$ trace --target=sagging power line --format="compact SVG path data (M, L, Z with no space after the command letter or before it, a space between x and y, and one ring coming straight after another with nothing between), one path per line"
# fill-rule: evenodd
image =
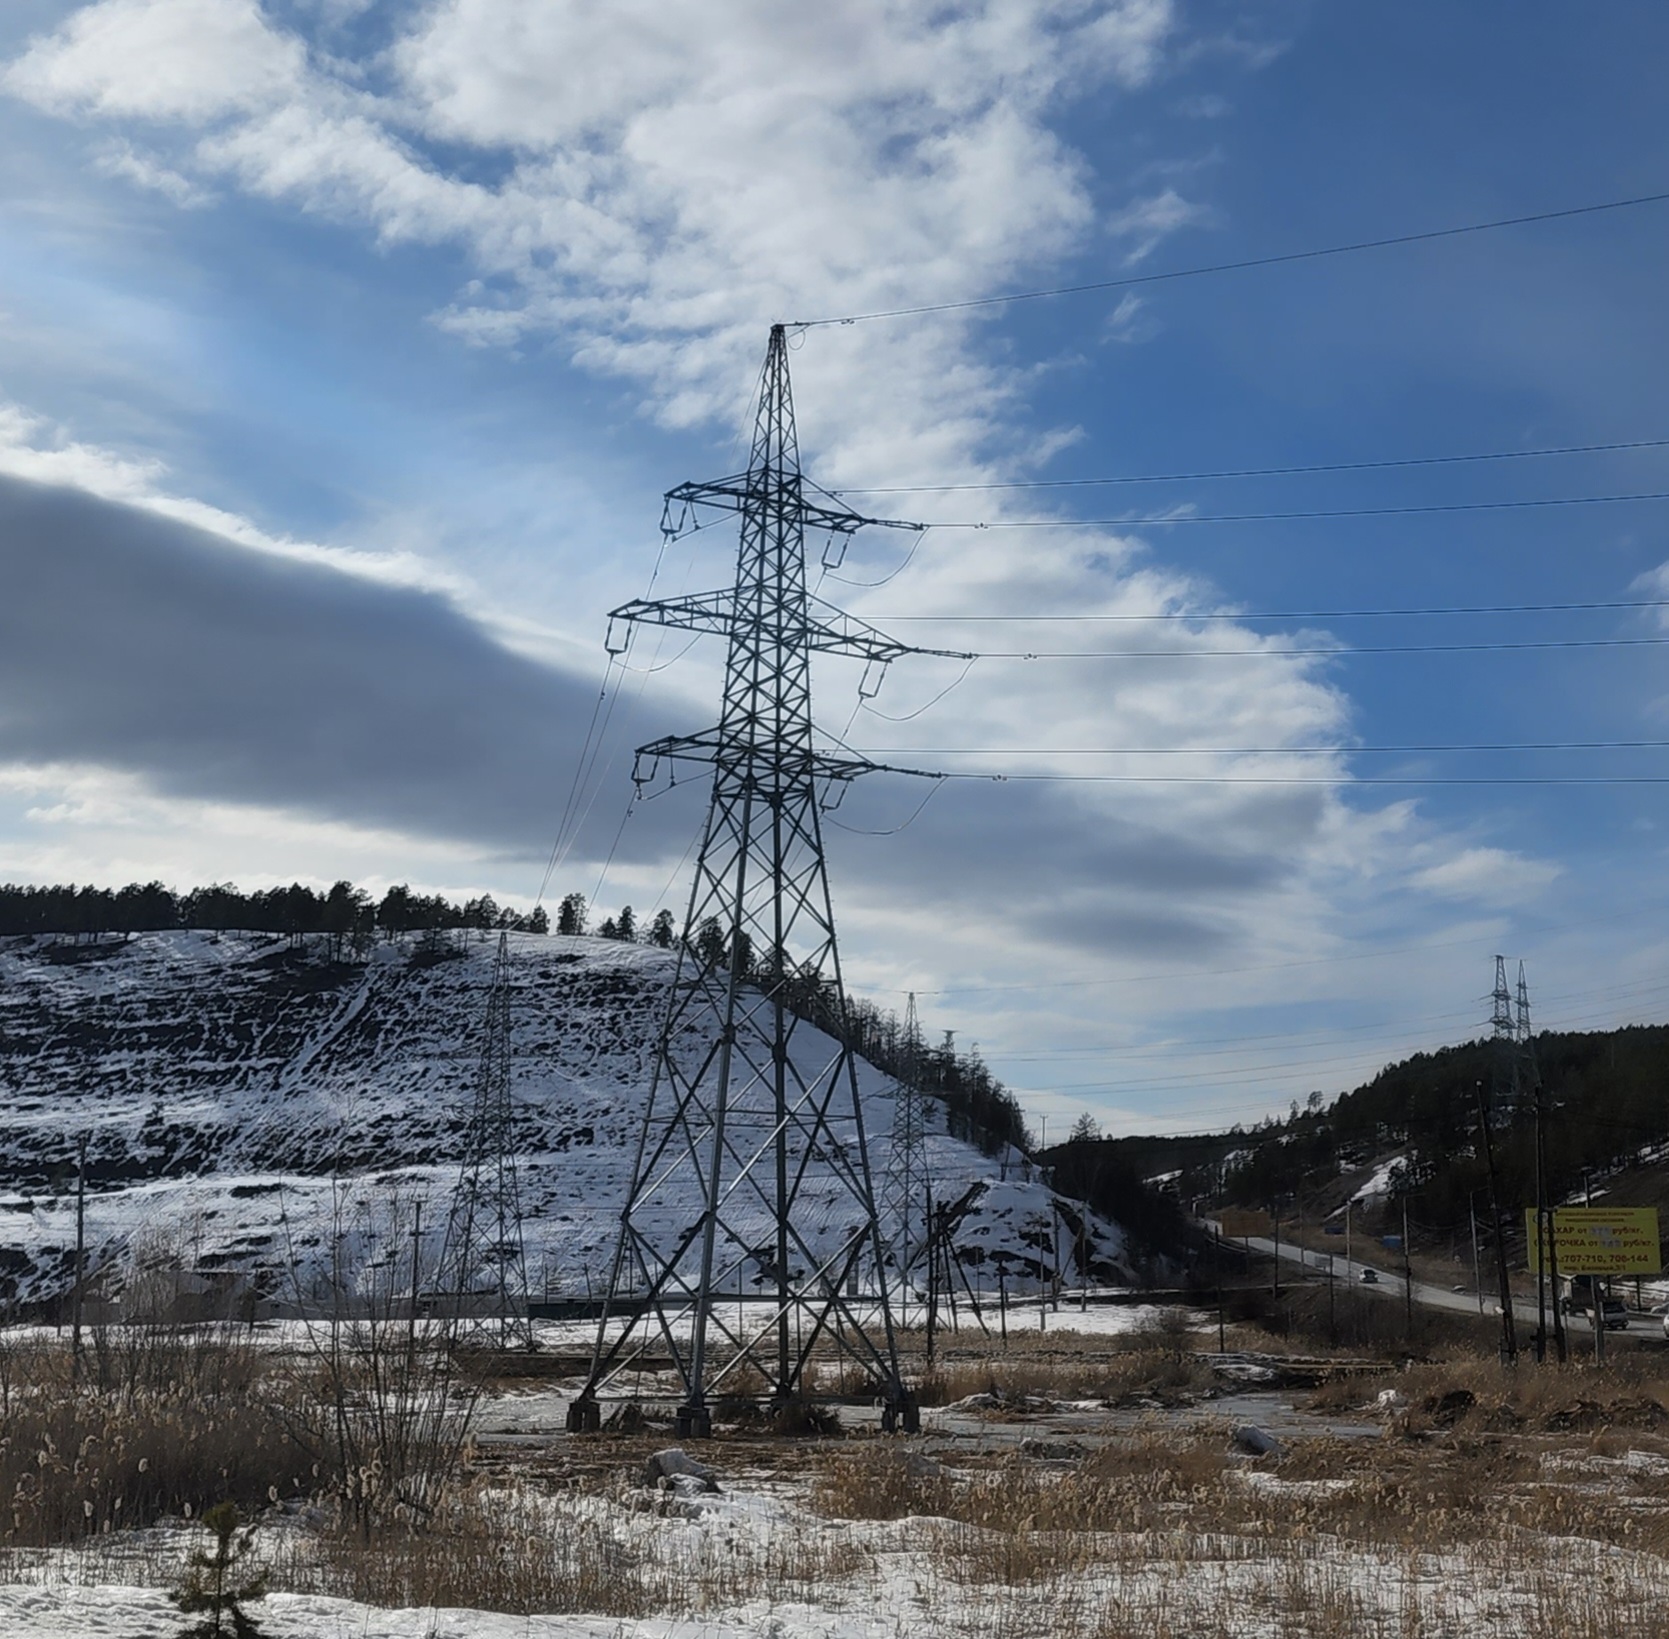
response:
M1550 446L1532 449L1493 451L1248 468L1068 478L855 487L845 487L831 492L840 495L920 494L1039 490L1232 480L1408 469L1661 449L1669 446L1669 439L1653 438L1581 445Z
M1669 192L1657 192L1631 197L1341 243L1326 246L1079 283L983 297L899 307L810 320L793 321L789 327L800 330L946 312L974 310L1021 302L1028 302L1309 261L1583 217L1669 202Z

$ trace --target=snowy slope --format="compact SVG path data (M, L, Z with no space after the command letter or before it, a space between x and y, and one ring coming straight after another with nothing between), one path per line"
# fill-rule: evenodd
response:
M444 1224L479 1047L496 940L472 940L457 958L430 962L399 946L379 946L366 963L334 964L261 936L170 931L87 948L22 937L0 942L0 1275L20 1301L61 1292L74 1260L73 1154L79 1135L88 1138L88 1266L118 1268L136 1243L170 1242L190 1270L300 1270L266 1282L279 1296L320 1294L333 1256L355 1265L393 1233L397 1202L425 1201L423 1222L435 1233ZM588 938L511 934L513 1079L530 1285L556 1295L583 1295L604 1283L647 1091L653 1040L673 965L668 952ZM1053 1240L1053 1201L1020 1157L995 1162L943 1132L942 1114L926 1143L937 1198L954 1199L975 1182L987 1186L958 1238L975 1280L1007 1262L1011 1288L1030 1285ZM859 1076L879 1194L894 1114L888 1079L865 1063ZM1098 1267L1120 1264L1124 1241L1116 1226L1094 1223L1090 1240ZM798 1039L812 1058L829 1044L808 1027Z

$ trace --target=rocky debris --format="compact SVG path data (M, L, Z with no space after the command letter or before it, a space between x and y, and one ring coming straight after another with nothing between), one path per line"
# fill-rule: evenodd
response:
M1609 1427L1622 1427L1640 1429L1660 1429L1669 1424L1669 1413L1659 1401L1649 1395L1618 1399L1604 1404L1588 1398L1579 1398L1547 1414L1542 1425L1548 1432L1593 1431Z
M720 1488L713 1470L691 1458L681 1448L671 1447L651 1455L645 1463L641 1484L650 1490L668 1490L685 1497L718 1493Z
M998 1389L967 1396L945 1407L945 1411L998 1411L1021 1414L1053 1414L1058 1408L1056 1402L1045 1397L1025 1395Z
M1477 1398L1473 1392L1464 1388L1457 1388L1437 1395L1428 1396L1422 1403L1422 1409L1437 1428L1451 1429L1475 1407Z
M1547 1414L1543 1426L1548 1432L1592 1431L1603 1427L1607 1420L1604 1408L1596 1401L1586 1398L1579 1398Z
M1234 1449L1247 1455L1261 1457L1265 1456L1280 1457L1285 1454L1285 1448L1281 1441L1266 1431L1252 1424L1241 1424L1234 1427L1231 1432L1231 1444Z
M1077 1441L1067 1440L1052 1440L1027 1437L1021 1440L1019 1449L1023 1455L1038 1461L1059 1462L1073 1462L1081 1460L1087 1453L1085 1447Z
M1238 1387L1316 1388L1339 1379L1379 1375L1394 1369L1389 1363L1362 1359L1341 1359L1240 1351L1233 1353L1198 1357L1213 1373Z

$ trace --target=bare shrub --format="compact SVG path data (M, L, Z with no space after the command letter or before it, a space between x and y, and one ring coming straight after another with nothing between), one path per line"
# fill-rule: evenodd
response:
M435 1514L449 1488L459 1479L468 1454L480 1382L457 1369L458 1319L422 1317L420 1295L435 1284L437 1271L425 1261L419 1203L394 1196L381 1203L353 1203L339 1194L328 1314L303 1323L304 1346L278 1402L291 1435L366 1536L383 1523L419 1524ZM391 1249L350 1269L342 1249L349 1245Z

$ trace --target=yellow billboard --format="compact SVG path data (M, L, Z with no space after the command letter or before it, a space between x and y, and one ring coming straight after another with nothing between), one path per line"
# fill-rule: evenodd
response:
M1654 1207L1557 1207L1551 1214L1557 1267L1560 1274L1634 1275L1659 1274L1662 1268L1658 1212ZM1529 1269L1540 1273L1540 1247L1533 1208L1525 1211Z
M1227 1238L1269 1237L1273 1230L1272 1220L1268 1212L1225 1207L1219 1211L1219 1233Z

